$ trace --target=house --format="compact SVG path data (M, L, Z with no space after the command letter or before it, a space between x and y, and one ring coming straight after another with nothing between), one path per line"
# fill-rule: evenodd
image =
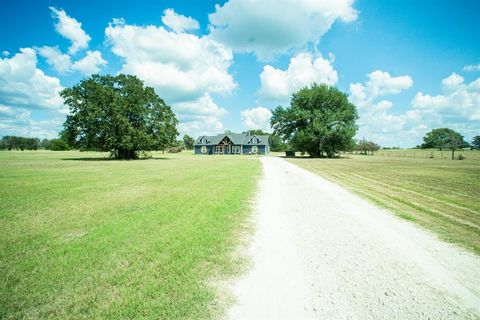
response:
M268 135L249 135L248 133L242 134L224 133L226 134L219 134L215 136L202 136L198 137L194 145L194 153L197 154L266 154L270 151Z

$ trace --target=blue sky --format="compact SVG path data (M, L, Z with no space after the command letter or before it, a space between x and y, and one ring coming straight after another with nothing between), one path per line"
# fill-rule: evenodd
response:
M480 39L477 16L480 11L480 1L323 1L300 0L156 1L2 1L0 15L0 135L55 137L68 112L57 92L94 73L111 74L122 72L135 74L155 89L173 108L180 120L180 132L195 135L258 128L268 129L270 110L278 105L288 106L290 94L312 82L324 82L339 87L357 105L360 117L358 136L373 140L384 146L408 147L418 144L426 132L437 127L452 127L470 139L480 133Z

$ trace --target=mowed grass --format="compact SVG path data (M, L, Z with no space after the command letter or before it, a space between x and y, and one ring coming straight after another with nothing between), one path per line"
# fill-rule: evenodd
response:
M78 152L0 152L0 319L54 318L63 319L94 318L197 319L220 317L225 307L224 299L215 288L216 282L238 272L240 260L232 254L246 228L250 200L260 171L260 162L256 158L245 156L205 156L156 154L154 159L130 161L114 161L97 159L105 154Z
M480 255L480 151L469 151L466 155L466 160L443 160L439 157L432 159L418 156L418 150L415 158L399 156L403 152L407 154L414 151L397 151L396 157L350 155L346 158L336 159L316 159L302 158L288 159L293 163L343 185L360 195L379 205L392 211L401 217L415 222L435 232L443 239L464 246Z

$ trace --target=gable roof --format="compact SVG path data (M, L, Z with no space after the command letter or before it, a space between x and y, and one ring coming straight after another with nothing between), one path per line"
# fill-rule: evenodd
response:
M238 145L268 145L269 143L268 139L268 135L253 135L241 134L229 133L227 134L220 134L213 136L204 136L206 135L199 136L195 142L195 145L216 145L220 143L222 139L226 136L231 140L233 144ZM259 140L256 144L251 141L255 136ZM206 139L206 143L200 143L204 137Z

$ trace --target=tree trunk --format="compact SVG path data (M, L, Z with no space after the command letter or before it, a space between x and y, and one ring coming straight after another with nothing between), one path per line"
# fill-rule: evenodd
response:
M455 149L452 149L452 160L454 160L454 155Z
M116 152L115 157L118 159L136 159L137 157L136 151L135 150L125 149L117 149Z

